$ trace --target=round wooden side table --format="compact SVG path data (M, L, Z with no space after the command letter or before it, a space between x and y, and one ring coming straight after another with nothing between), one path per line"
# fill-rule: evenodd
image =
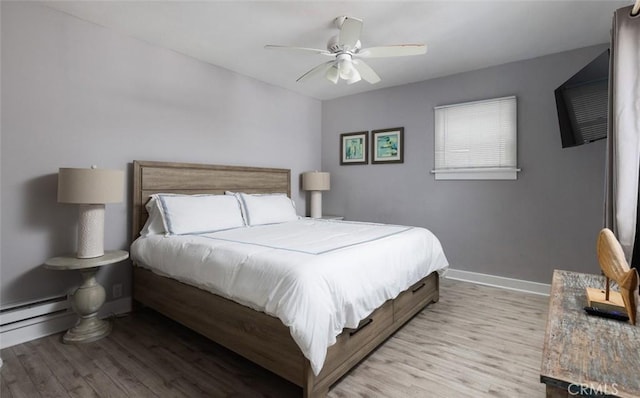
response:
M107 320L98 319L98 313L106 298L105 289L97 282L95 277L101 266L117 263L127 259L129 255L128 251L119 250L105 251L104 256L86 259L77 258L73 255L67 255L48 259L45 263L45 268L53 270L78 270L82 273L83 282L72 295L72 302L73 308L79 318L75 326L67 331L63 337L63 342L69 344L93 342L108 335L111 330L111 323Z

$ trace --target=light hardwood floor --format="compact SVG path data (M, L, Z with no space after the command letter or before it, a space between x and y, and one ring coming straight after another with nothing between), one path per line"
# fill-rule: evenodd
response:
M329 397L437 397L441 398L474 397L545 397L544 386L538 381L548 301L547 297L509 291L444 279L441 284L440 301L426 308L375 351L330 390ZM142 310L114 321L114 330L110 336L97 342L81 345L62 345L59 334L1 350L4 365L1 369L0 397L283 397L297 397L301 393L297 387L225 349L150 310Z

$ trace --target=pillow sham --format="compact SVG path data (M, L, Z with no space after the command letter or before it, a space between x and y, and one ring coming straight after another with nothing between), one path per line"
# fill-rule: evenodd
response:
M165 231L169 235L176 235L205 233L245 226L237 197L232 196L218 195L157 195L158 205L162 218Z
M247 220L246 211L240 195L242 194L240 192L226 191L225 190L225 195L230 195L234 197L235 197L239 204L243 221L245 226L250 226L247 222Z
M165 234L165 230L161 212L158 207L157 194L153 194L145 206L147 210L148 214L148 218L140 233L141 236L144 237L151 235Z
M162 195L165 196L188 196L183 194L163 193L159 193L150 195L149 199L145 205L148 215L147 220L140 233L141 236L157 235L166 233L162 213L159 207L158 196Z
M299 218L296 211L294 202L284 193L270 194L253 194L239 193L235 195L240 201L242 208L242 212L246 225L251 226L279 223L296 220Z

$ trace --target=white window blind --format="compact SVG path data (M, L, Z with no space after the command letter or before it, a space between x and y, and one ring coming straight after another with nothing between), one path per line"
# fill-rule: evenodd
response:
M435 107L435 171L436 179L516 179L517 165L517 118L516 97L512 96L487 100Z

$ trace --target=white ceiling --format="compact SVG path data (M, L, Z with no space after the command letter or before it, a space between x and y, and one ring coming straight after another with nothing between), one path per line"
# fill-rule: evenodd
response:
M48 6L148 42L314 98L330 99L380 88L404 84L592 45L608 42L612 16L615 9L632 4L632 1L592 0L552 1L534 0L478 1L411 1L407 2L353 1L252 1L97 1L46 2ZM328 58L322 55L290 53L263 49L264 44L281 44L325 49L328 38L338 33L331 21L341 15L363 18L364 24L361 40L364 47L408 43L427 43L429 52L421 56L367 60L383 80L374 86L364 81L348 86L342 80L335 86L321 76L296 84L297 77Z

